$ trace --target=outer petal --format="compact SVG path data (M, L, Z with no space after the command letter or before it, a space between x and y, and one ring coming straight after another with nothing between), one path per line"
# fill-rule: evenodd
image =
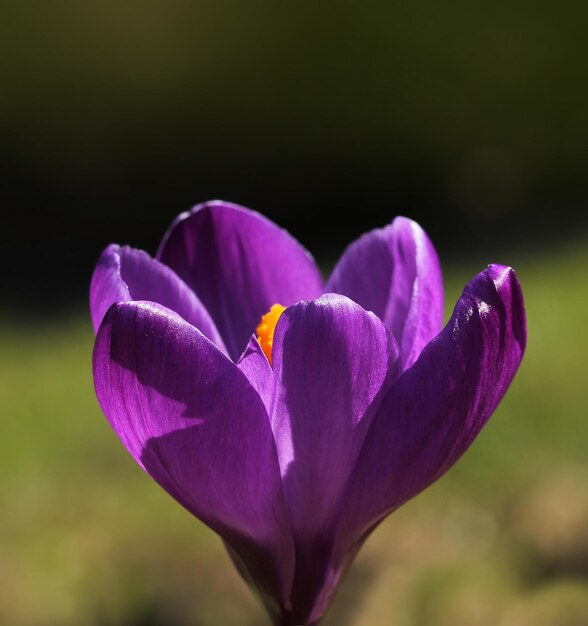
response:
M126 246L122 247L112 243L104 251L98 261L92 278L90 292L90 309L95 332L97 332L101 322L112 303L143 300L156 302L174 311L197 328L223 350L226 349L210 316L200 301L190 289L171 269L150 257L146 252Z
M94 352L94 377L97 396L104 412L115 432L138 463L183 506L221 535L228 544L241 569L261 594L270 611L276 616L288 604L294 560L291 534L282 488L275 446L266 411L259 397L236 366L196 329L171 311L152 303L132 302L112 305L99 331Z
M323 291L322 279L314 261L295 239L262 216L239 206L219 201L213 201L199 206L179 216L167 232L158 251L158 258L177 272L196 293L209 311L217 326L233 359L238 359L262 316L275 302L287 306L302 299L318 297Z
M440 477L457 461L474 440L504 395L520 364L526 343L526 327L523 297L514 271L508 267L493 265L473 279L465 289L447 326L424 350L414 366L403 374L384 399L367 435L346 499L349 505L344 512L339 537L339 549L341 554L367 533L385 516Z
M390 226L367 233L348 247L337 264L327 285L327 290L346 295L381 318L392 332L400 345L404 369L408 369L417 358L424 346L441 331L443 320L443 286L438 258L433 246L425 232L416 222L404 217L397 217Z
M383 394L396 379L400 371L398 348L394 338L378 318L344 296L331 294L314 301L301 302L287 309L280 318L275 332L273 350L274 395L271 410L271 418L296 545L296 572L292 602L300 611L294 624L314 622L324 608L315 606L316 596L324 586L332 535L330 531L338 513L341 496L355 463L371 420Z

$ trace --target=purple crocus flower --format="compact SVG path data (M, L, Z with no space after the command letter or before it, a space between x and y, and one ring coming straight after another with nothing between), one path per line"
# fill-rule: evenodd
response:
M291 236L260 215L235 205L217 201L200 205L178 217L167 232L154 259L143 251L111 244L100 257L91 284L91 314L97 334L93 360L96 394L107 419L136 462L181 504L221 536L239 572L261 598L276 626L318 624L340 581L363 542L382 519L444 474L471 444L504 395L519 366L526 343L526 324L521 288L511 267L491 265L466 286L447 325L442 329L443 288L437 255L425 232L413 221L399 216L390 225L364 235L346 249L325 286L313 259ZM275 303L287 308L276 308L259 323Z

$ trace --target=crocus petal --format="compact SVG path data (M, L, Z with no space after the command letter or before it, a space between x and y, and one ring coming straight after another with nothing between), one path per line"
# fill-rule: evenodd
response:
M263 315L276 303L287 306L301 299L318 297L323 291L322 278L312 258L289 234L262 216L239 206L219 201L214 201L200 205L178 217L166 234L158 251L158 258L176 272L197 294L213 318L233 359L237 360Z
M526 343L526 327L524 305L519 283L513 270L505 266L493 265L473 279L466 287L454 310L453 316L439 336L430 342L412 368L405 372L387 394L373 420L346 495L347 501L354 504L345 510L338 539L340 553L344 553L355 541L359 541L385 516L436 480L454 464L471 444L504 395L520 364Z
M346 295L381 318L396 338L400 346L404 369L408 369L416 359L425 345L441 331L443 320L443 287L439 261L433 245L424 231L416 222L404 217L397 217L390 225L367 233L348 247L337 264L327 285L327 290Z
M398 347L392 335L378 318L344 296L329 294L317 300L301 302L286 309L276 327L273 348L274 395L272 400L270 417L278 451L285 493L296 544L296 571L293 594L293 605L300 611L297 623L313 623L324 608L315 606L316 595L325 584L324 576L327 569L331 527L338 513L342 492L352 471L373 415L383 394L396 379L400 371Z
M244 373L253 387L258 393L264 404L269 415L271 408L274 389L273 373L269 362L255 335L252 335L242 355L237 363L237 367Z
M98 261L92 278L90 290L90 306L93 325L96 333L105 314L113 303L144 300L158 303L174 311L197 328L225 352L224 344L210 316L201 302L186 284L168 267L149 256L146 252L126 246L122 247L112 243L104 251Z
M136 461L181 504L222 536L249 581L261 594L270 612L276 616L288 605L294 560L292 540L274 441L267 413L258 395L234 363L199 331L168 309L148 302L131 302L112 305L99 330L94 351L94 377L97 396L102 409L114 430Z

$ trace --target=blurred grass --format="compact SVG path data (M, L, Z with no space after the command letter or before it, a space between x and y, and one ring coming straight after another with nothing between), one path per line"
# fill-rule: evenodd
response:
M526 297L530 343L521 370L506 398L470 452L445 478L388 519L368 542L341 589L324 625L355 626L390 624L397 626L588 626L588 393L585 370L588 329L586 325L588 246L584 242L557 252L521 259L516 268ZM264 625L266 618L234 571L217 538L182 509L136 467L108 427L94 399L90 368L92 335L88 320L73 315L69 320L37 327L5 320L0 327L0 515L0 624L19 626L80 625L113 626ZM466 281L480 268L464 264L447 272L447 302L452 306Z

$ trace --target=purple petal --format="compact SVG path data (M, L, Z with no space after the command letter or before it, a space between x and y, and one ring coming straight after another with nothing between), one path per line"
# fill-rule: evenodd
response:
M112 427L136 461L181 504L222 536L250 582L263 597L270 611L276 614L288 603L294 564L292 539L282 487L275 445L266 410L258 395L234 363L196 329L170 310L146 301L115 304L108 312L99 330L94 351L94 379L98 400Z
M382 319L399 343L403 360L403 368L407 369L414 363L424 346L441 331L443 320L443 287L438 257L432 244L425 232L417 223L404 217L397 217L392 224L364 235L348 247L337 264L327 285L327 290L346 295L366 309L372 311Z
M96 333L106 312L113 303L143 300L158 303L174 311L198 329L224 351L226 350L212 319L200 301L190 289L171 269L152 258L144 251L112 244L104 250L98 261L92 278L90 292L90 306L93 324Z
M272 399L274 394L274 384L272 368L255 335L252 335L246 348L237 363L237 367L245 374L253 388L257 391L265 406L268 414L271 410Z
M384 399L367 435L346 499L349 504L339 534L340 552L369 532L383 517L414 496L445 473L469 447L504 395L520 364L526 344L526 327L523 297L514 271L506 266L492 265L468 284L457 304L451 319L440 335L430 342L412 368L403 374Z
M327 582L324 578L328 559L330 528L337 517L342 493L352 471L373 415L383 394L399 375L400 367L397 344L388 330L378 318L344 296L331 294L314 301L301 302L285 310L276 327L273 350L274 393L271 418L296 545L296 572L292 603L302 611L299 617L306 619L321 613L325 606L314 606L316 595Z
M173 269L197 294L213 318L233 359L238 359L263 315L276 303L288 306L302 299L318 297L323 291L322 279L314 261L295 239L262 216L239 206L219 201L213 201L199 206L179 216L167 232L158 251L158 258Z

